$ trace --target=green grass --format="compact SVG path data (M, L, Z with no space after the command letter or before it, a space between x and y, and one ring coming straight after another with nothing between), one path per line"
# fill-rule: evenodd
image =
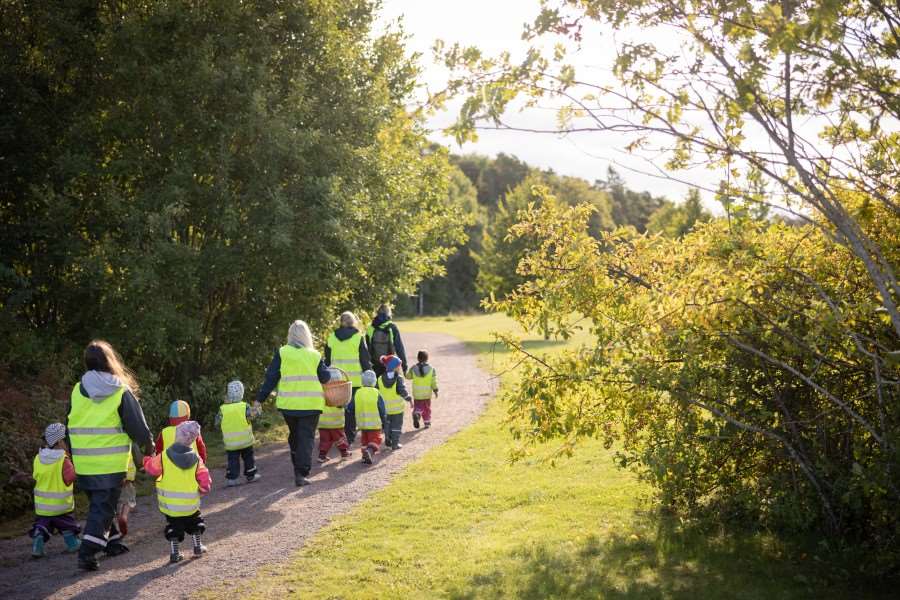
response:
M496 400L477 422L406 469L396 480L322 531L285 564L270 567L239 588L207 590L206 597L216 598L237 595L258 598L290 596L309 598L652 598L743 598L747 599L881 597L878 591L847 582L846 578L799 545L791 545L766 534L731 532L684 522L653 512L649 488L631 474L613 467L612 451L590 441L579 448L576 456L549 467L536 458L510 465L507 456L513 442L504 424L504 407ZM490 330L515 330L509 319L493 315L450 319L427 319L399 324L403 332L431 331L455 334L479 350L481 363L498 371L503 368L505 350L493 346ZM565 346L532 339L528 343L532 350L555 351Z

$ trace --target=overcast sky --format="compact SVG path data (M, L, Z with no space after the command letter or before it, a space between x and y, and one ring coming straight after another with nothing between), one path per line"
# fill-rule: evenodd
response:
M422 83L435 90L441 89L445 74L439 66L433 64L431 49L436 39L442 39L448 44L476 45L491 56L509 49L515 58L526 46L521 39L523 24L532 20L539 10L539 0L455 0L450 2L427 0L383 0L382 22L402 17L404 29L412 38L408 44L409 50L423 53L421 61L425 69ZM625 138L611 134L595 133L572 135L566 137L505 131L483 131L479 133L479 141L460 147L437 132L452 122L453 114L442 114L433 118L428 125L434 130L433 139L449 146L453 152L476 152L493 156L502 151L514 155L532 165L552 169L558 173L582 177L590 181L604 177L611 160L620 163L616 168L631 188L678 199L685 195L688 186L627 170L652 171L653 167L645 159L632 157L624 152ZM597 30L585 42L581 52L573 61L580 71L589 70L598 78L608 78L608 63L612 56L612 39L608 32ZM518 125L553 127L555 111L545 106L513 117ZM716 179L712 173L698 172L690 174L691 180L710 184Z

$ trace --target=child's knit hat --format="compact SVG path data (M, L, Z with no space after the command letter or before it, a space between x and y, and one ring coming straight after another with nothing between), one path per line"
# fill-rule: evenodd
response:
M396 355L386 355L381 357L381 362L387 372L392 372L396 369L401 366L402 362Z
M227 396L226 403L234 403L242 401L244 394L244 386L241 381L235 380L228 383L227 388Z
M189 446L199 437L201 428L199 424L195 421L185 421L176 425L175 436L175 440L176 442L185 446Z
M169 418L190 417L191 413L189 404L182 400L176 400L171 403L169 409Z
M53 423L47 426L44 432L44 438L49 448L51 448L64 438L66 433L66 427L62 423Z
M373 370L367 370L362 373L361 380L362 385L366 387L374 387L377 382L377 376Z

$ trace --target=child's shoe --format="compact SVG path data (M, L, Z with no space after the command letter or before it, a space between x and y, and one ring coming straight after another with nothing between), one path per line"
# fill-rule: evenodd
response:
M325 463L328 459L327 455L323 453L320 453L317 459L319 463Z
M391 447L392 451L395 451L400 449L404 446L399 442L395 442Z
M74 533L69 531L70 532L64 532L63 536L66 547L66 551L70 553L76 552L80 548L81 542Z
M344 460L350 457L351 455L349 451L350 450L341 450L340 456L341 460Z
M418 429L420 426L420 416L418 412L413 412L412 419L413 417L413 424L414 428Z
M226 479L226 487L235 487L240 485L240 481L237 479Z
M371 451L367 448L362 448L362 462L367 465L371 465L373 461L372 462L372 458Z
M192 534L193 546L193 554L195 558L202 556L207 550L206 546L202 544L201 537L199 534Z
M424 424L424 429L427 429L431 427L431 423L427 421Z
M42 535L38 535L33 538L33 542L31 554L32 558L41 558L46 556L44 545L45 543Z
M170 563L174 564L182 561L184 557L180 551L179 542L173 540L169 542L171 547L170 552Z
M260 480L262 476L258 473L254 473L253 475L247 476L246 480L247 480L248 483L252 483Z

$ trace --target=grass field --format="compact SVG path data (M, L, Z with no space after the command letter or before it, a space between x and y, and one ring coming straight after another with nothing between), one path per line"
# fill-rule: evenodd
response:
M650 490L633 476L612 466L611 452L594 443L584 444L575 457L550 467L535 459L511 465L507 458L512 441L504 425L504 407L496 400L479 421L423 457L388 486L326 528L288 563L271 567L241 587L209 591L208 597L247 596L258 598L290 596L309 598L691 598L802 598L891 597L850 583L833 567L822 562L807 548L786 544L769 535L728 532L661 517L651 510ZM499 372L503 367L505 351L494 346L490 331L513 328L506 318L496 315L448 319L428 319L400 324L403 331L451 332L479 351L483 366ZM531 349L555 352L565 345L531 339Z

